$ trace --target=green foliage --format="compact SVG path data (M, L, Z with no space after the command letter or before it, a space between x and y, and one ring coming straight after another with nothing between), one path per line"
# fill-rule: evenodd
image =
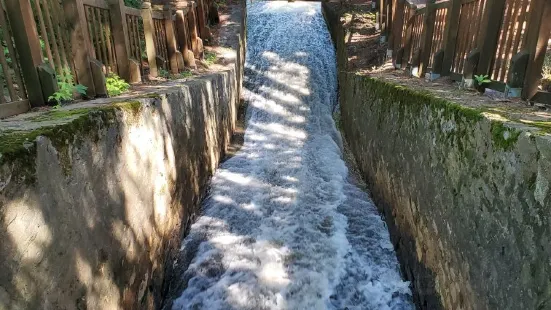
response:
M74 78L69 68L64 68L62 72L57 75L57 81L59 90L48 98L49 101L53 101L57 102L58 107L62 102L71 101L73 98L73 94L76 93L83 95L86 95L87 87L81 84L75 85Z
M482 85L486 84L491 83L491 80L490 80L488 75L475 75L474 77L477 84L478 85Z
M160 68L159 71L159 76L164 78L169 79L170 77L170 72L163 68Z
M215 63L217 59L217 55L215 53L209 52L205 52L205 63L210 66L211 65Z
M130 85L125 81L117 75L113 73L112 73L108 75L106 79L106 83L107 89L109 96L114 97L112 96L117 96L127 91L130 87Z
M176 75L172 75L171 78L172 79L183 79L188 78L193 76L193 73L190 71L186 70Z
M140 9L142 5L143 0L124 0L125 5L133 8Z

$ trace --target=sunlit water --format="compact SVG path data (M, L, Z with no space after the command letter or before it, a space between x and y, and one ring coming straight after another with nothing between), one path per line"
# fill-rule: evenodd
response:
M213 177L209 196L203 204L203 212L182 244L182 264L189 264L182 278L187 287L173 305L174 309L412 309L409 285L401 279L395 254L386 228L368 195L355 185L343 160L339 133L332 118L332 112L337 103L337 86L334 50L318 3L253 2L248 7L248 49L245 88L249 105L244 146L238 154L224 163Z

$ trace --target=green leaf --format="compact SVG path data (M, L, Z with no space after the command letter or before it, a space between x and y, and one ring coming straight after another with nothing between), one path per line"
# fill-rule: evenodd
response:
M85 86L81 84L79 84L74 87L74 88L76 92L82 95L86 95L88 87Z

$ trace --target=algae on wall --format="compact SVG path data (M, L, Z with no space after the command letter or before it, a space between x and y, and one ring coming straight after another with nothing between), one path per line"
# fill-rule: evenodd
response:
M551 227L549 182L551 177L551 139L536 128L519 127L514 123L488 119L486 111L467 108L422 92L376 79L349 73L340 73L342 124L353 153L379 207L385 215L406 276L413 284L418 306L427 309L531 309L551 307L551 283L547 280L551 270L551 250L548 245L551 233L546 227Z

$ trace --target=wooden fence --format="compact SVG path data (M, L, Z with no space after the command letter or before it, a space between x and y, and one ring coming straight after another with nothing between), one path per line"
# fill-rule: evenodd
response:
M509 96L521 96L525 99L531 99L551 103L550 95L538 90L545 53L551 33L551 0L450 0L437 2L433 0L428 0L427 4L415 5L403 0L379 0L380 28L384 37L388 38L389 48L392 52L395 65L399 68L410 68L415 75L423 77L428 73L434 76L446 75L468 84L472 83L474 75L488 75L492 81L487 87L505 92Z
M44 105L57 88L56 75L69 75L78 83L88 87L87 98L106 95L105 75L115 73L131 83L140 83L145 76L154 78L160 74L158 68L175 73L181 72L196 58L202 57L202 40L209 39L210 34L206 26L209 9L213 4L211 0L178 1L170 5L152 5L146 0L141 9L126 7L123 0L0 0L0 37L4 52L0 54L0 75L3 93L0 97L0 118L22 113L33 107ZM197 29L203 29L199 35Z

